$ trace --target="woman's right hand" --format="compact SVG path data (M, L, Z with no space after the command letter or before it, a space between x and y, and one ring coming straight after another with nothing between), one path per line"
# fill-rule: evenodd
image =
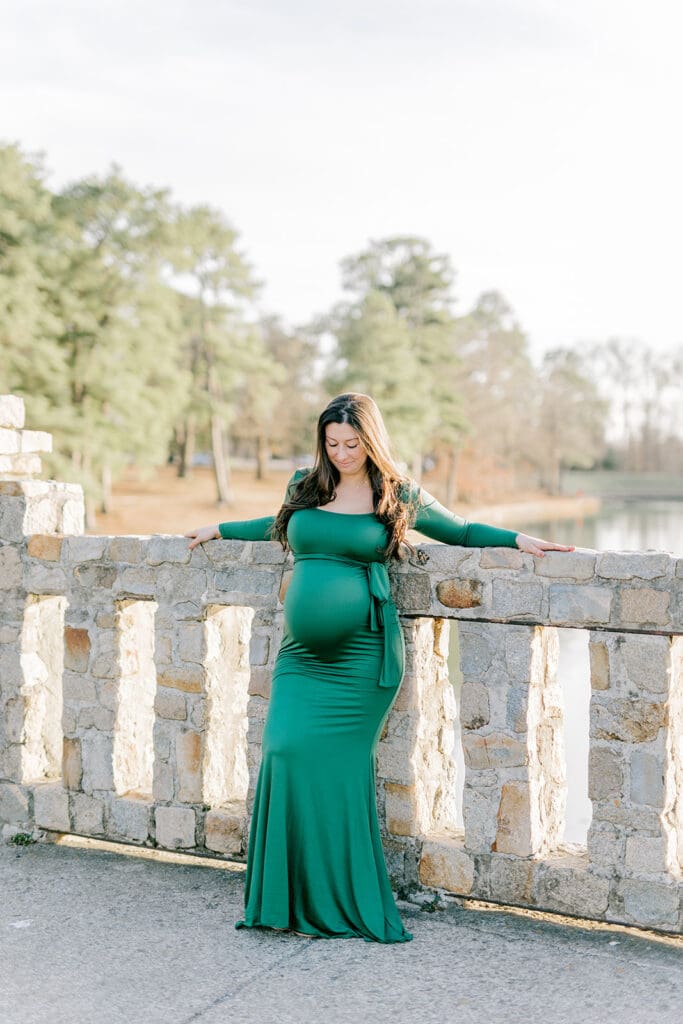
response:
M221 536L218 524L217 525L205 526L185 533L184 536L193 539L189 545L189 550L206 541L214 539L220 539Z

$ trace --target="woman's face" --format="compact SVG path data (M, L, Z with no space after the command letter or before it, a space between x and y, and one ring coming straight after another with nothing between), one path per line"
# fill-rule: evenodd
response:
M328 457L334 466L343 474L353 474L363 469L367 460L367 454L356 431L350 424L342 423L328 423L325 428L325 447Z

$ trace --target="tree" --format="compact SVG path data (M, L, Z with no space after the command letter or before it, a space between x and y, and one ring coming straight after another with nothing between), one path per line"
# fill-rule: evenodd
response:
M249 347L254 335L244 316L242 301L254 296L257 286L250 267L237 247L238 234L221 212L205 205L177 211L171 234L172 265L180 286L187 288L182 301L184 341L183 364L192 382L175 425L181 453L179 476L190 474L197 430L209 430L217 487L217 501L229 503L233 500L227 452L227 429L235 415L237 390L250 363Z
M560 494L560 474L563 463L582 468L591 468L603 449L607 402L601 398L595 383L588 374L579 354L575 350L558 348L545 354L540 373L540 387L535 396L536 426L534 433L534 446L535 458L542 472L544 481L551 494Z
M351 298L336 308L330 320L331 332L336 339L339 357L347 370L339 379L345 382L365 379L367 388L380 403L405 458L411 462L413 476L420 480L423 455L434 443L436 436L454 430L461 419L458 395L441 383L446 370L457 358L453 349L454 327L452 287L454 275L448 256L435 253L427 240L414 236L394 236L370 243L367 249L342 261L342 281Z

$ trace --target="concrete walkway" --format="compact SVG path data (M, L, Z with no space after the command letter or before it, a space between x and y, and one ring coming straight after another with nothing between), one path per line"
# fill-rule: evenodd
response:
M44 844L21 847L0 843L0 1020L5 1024L77 1024L94 1021L98 1024L217 1024L221 1022L263 1022L267 1024L337 1024L343 1022L454 1024L588 1024L617 1021L621 1024L679 1024L683 1017L683 944L677 939L660 941L623 930L594 930L500 912L464 909L454 901L431 913L412 903L399 902L400 913L415 939L406 944L382 945L357 939L323 940L233 927L242 910L244 871L156 861L118 853Z

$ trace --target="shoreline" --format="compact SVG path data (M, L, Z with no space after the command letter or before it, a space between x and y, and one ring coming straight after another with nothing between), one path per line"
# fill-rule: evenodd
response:
M603 503L601 497L585 495L581 496L540 496L534 498L483 505L463 506L455 507L457 511L471 521L487 522L493 525L503 525L517 521L525 524L557 520L590 517L599 513Z

